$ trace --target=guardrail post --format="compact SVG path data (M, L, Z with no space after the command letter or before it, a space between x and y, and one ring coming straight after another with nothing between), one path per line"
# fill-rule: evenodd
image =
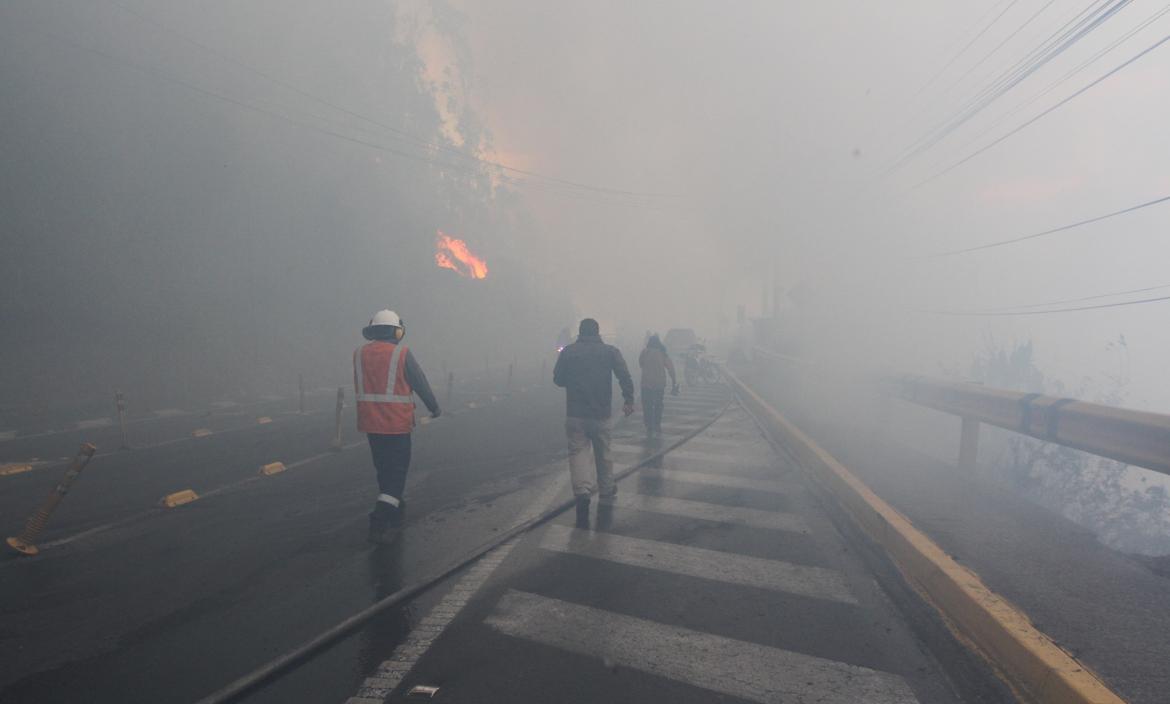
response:
M124 450L128 450L129 448L125 418L124 414L125 410L125 399L123 393L119 390L115 391L116 406L121 438L121 444L119 449Z
M445 404L449 409L452 405L453 392L454 374L453 372L448 372L447 375L446 398Z
M342 412L344 405L344 387L338 387L337 391L335 415L335 431L333 439L331 443L331 449L339 452L342 448Z
M24 555L36 555L40 551L34 544L51 516L95 453L97 448L93 444L83 443L79 451L62 479L54 488L38 510L30 517L19 536L7 538L7 544Z
M977 453L980 422L974 419L963 417L961 421L961 432L958 462L958 469L964 473L974 472L976 468Z
M305 414L305 393L304 378L303 374L298 375L299 397L299 414Z

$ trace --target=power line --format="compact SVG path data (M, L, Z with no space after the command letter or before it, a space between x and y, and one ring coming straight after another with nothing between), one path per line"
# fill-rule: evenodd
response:
M646 198L682 198L682 194L642 192L593 185L552 176L479 157L452 146L431 141L320 97L293 84L225 53L217 50L190 36L115 0L105 0L111 4L141 21L174 35L205 52L234 66L238 67L299 95L343 113L362 120L426 147L442 150L484 165L531 178L540 179L566 186L604 194Z
M1033 311L1001 312L954 311L948 310L922 310L918 312L950 316L993 317L1054 314L1130 306L1157 302L1170 301L1170 295L1149 298L1102 304Z
M1144 29L1152 24L1170 12L1170 5L1166 5L1160 10L1129 30L1129 31L1052 82L1041 91L1029 99L993 121L986 127L964 143L963 148L969 147L991 132L1006 120L1018 114L1062 84L1114 50Z
M959 255L1008 245L1049 235L1068 230L1146 208L1151 206L1170 201L1170 194L1156 199L1105 214L1058 227L1027 235L967 248L938 253L931 256L931 258L938 258Z
M1044 117L1065 105L1128 66L1158 48L1170 40L1169 34L1155 43L1062 100L993 141L942 170L931 175L915 184L913 188L917 188L946 174L999 144L1033 124Z
M920 138L903 152L886 173L895 170L942 141L1014 88L1104 23L1133 0L1102 0L1093 3L1021 60L1004 72L965 104L951 117Z
M1054 300L1038 303L961 311L962 313L971 314L1003 313L1022 312L1032 309L1047 308L1054 306L1064 306L1069 304L1133 294L1142 293L1170 288L1170 284L1159 285L1080 297Z
M925 91L939 78L963 55L999 21L1019 0L1012 0L1005 8L988 23L970 40L941 68L912 96L916 98ZM987 16L993 12L998 5L994 5L976 22L976 26L981 23Z

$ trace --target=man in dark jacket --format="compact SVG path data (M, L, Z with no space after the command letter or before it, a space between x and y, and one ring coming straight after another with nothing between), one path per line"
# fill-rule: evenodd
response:
M672 387L672 394L678 395L678 387L674 365L665 347L656 334L649 337L645 348L638 357L641 370L641 392L644 422L647 430L647 437L661 436L661 424L663 415L666 381L668 374Z
M591 493L597 488L602 500L616 496L610 453L610 419L612 412L612 380L615 375L620 385L624 402L623 411L628 417L634 410L634 386L624 358L617 348L602 342L597 321L589 318L580 321L578 341L568 345L560 352L554 370L554 384L566 389L567 415L566 426L572 487L577 500L577 520L587 525ZM584 452L592 444L596 478L595 484Z

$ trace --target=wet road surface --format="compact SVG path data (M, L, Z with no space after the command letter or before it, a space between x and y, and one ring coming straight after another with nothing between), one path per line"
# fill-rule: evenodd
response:
M447 565L471 549L569 494L564 457L563 392L546 387L483 401L418 429L408 491L408 525L403 540L391 547L373 547L365 541L366 513L376 492L368 451L346 413L346 451L326 452L333 421L324 413L291 414L235 432L97 457L55 517L41 543L46 552L35 558L2 557L0 570L0 702L74 702L83 693L87 701L124 702L193 701L410 582ZM247 701L344 701L408 634L441 594L435 594L388 615ZM1 478L4 530L15 533L58 474L33 472ZM676 407L674 432L695 427L723 407L724 396ZM154 508L159 496L189 486L204 498L175 510ZM618 422L615 432L628 438L641 436L640 420L636 417ZM257 477L259 464L282 459L290 469L270 477Z
M841 702L959 702L949 682L784 458L777 456L742 410L735 406L707 430L668 455L660 467L643 469L621 483L616 501L595 505L588 527L578 524L571 513L506 545L458 581L419 623L409 638L374 671L348 704L416 701L407 694L413 686L438 686L435 702ZM646 454L645 445L630 437L614 443L626 463Z

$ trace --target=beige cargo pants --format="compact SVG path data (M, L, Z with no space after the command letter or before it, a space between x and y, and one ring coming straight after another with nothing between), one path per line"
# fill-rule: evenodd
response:
M591 419L568 417L565 424L568 442L569 464L572 488L575 496L588 496L599 489L602 496L614 495L616 488L613 476L613 463L611 457L611 419Z

